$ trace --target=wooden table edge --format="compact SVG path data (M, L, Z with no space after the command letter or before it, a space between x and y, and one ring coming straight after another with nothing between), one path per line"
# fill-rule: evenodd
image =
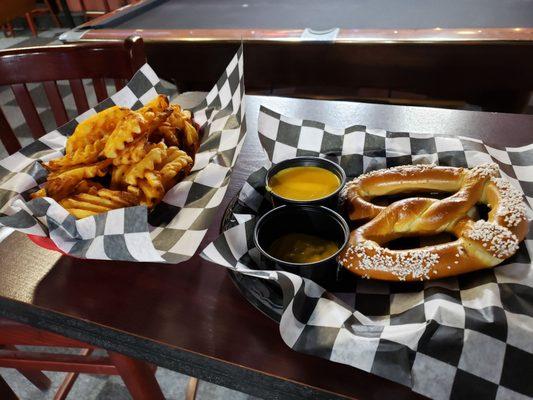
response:
M66 314L36 306L29 306L17 300L8 299L0 295L0 316L32 326L91 344L107 350L113 351L163 367L183 374L259 397L266 398L300 399L304 397L312 396L316 399L353 399L345 396L289 379L281 378L277 376L220 359L177 347L172 348L162 343L90 321L76 318Z

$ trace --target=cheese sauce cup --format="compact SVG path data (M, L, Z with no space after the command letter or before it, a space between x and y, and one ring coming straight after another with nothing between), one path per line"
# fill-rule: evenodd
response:
M271 167L266 174L265 183L268 198L274 207L282 205L323 205L334 209L338 208L338 196L346 181L346 175L343 169L336 163L324 158L307 156L285 160Z
M283 205L269 211L262 216L255 225L253 238L254 243L261 255L261 260L266 268L284 270L311 279L326 288L334 287L336 283L338 266L337 257L348 241L350 232L346 221L336 212L323 206L303 205ZM309 261L305 262L303 258L307 257Z

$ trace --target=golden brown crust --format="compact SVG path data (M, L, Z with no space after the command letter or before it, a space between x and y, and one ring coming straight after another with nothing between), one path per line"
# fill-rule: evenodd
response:
M355 274L375 279L390 280L426 280L445 277L494 266L511 256L518 250L518 243L526 236L528 227L521 193L506 181L497 177L498 170L496 164L484 164L471 169L429 166L407 166L377 171L357 178L348 185L345 191L346 201L350 211L350 218L355 220L373 218L369 222L352 232L349 244L340 256L341 264ZM432 235L441 232L452 232L458 239L453 242L409 250L391 250L381 246L386 243L403 236L417 236ZM403 192L412 192L437 190L455 193L442 200L417 197L400 200L386 207L373 205L369 200L377 196ZM478 203L487 204L491 209L487 221L480 220L475 222L466 214Z

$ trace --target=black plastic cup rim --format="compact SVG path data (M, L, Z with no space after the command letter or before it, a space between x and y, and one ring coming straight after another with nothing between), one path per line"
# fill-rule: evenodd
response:
M344 218L340 214L333 210L324 206L316 205L309 205L282 205L267 212L261 216L255 225L253 235L253 242L261 254L271 261L283 265L295 267L310 267L334 260L348 244L350 234L350 230L348 225ZM316 211L328 214L334 218L339 224L339 228L344 232L344 241L337 251L333 254L321 260L308 263L296 263L283 260L270 255L259 243L259 236L261 227L264 221L269 218L273 218L274 215L283 213L290 208L295 208L302 209L307 208Z
M337 196L346 184L346 173L340 165L328 159L314 156L302 156L284 160L272 166L267 172L265 179L265 188L270 194L274 198L280 201L281 203L298 205L322 203ZM300 166L314 166L322 168L334 173L338 177L340 182L338 188L333 192L323 197L310 200L296 200L280 196L271 190L269 183L270 179L278 172L285 169Z

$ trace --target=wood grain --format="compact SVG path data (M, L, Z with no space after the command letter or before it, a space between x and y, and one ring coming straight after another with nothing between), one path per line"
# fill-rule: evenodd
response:
M37 139L45 134L44 127L39 117L39 115L32 99L27 88L26 84L22 83L18 83L11 85L16 101L29 127L33 137Z
M52 109L57 126L60 126L68 122L68 116L58 87L56 81L47 81L42 83L43 84L47 98Z

